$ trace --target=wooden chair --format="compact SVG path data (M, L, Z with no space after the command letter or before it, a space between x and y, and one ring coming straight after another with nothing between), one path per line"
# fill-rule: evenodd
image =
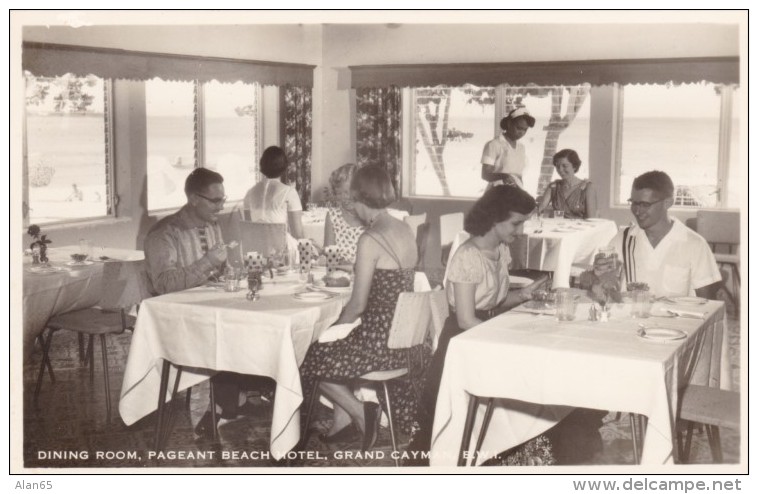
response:
M407 357L407 366L398 368L381 370L370 372L359 377L357 381L365 383L381 384L383 388L387 407L386 413L388 418L396 466L399 466L397 451L397 442L390 398L387 382L406 376L420 380L420 369L414 373L410 350L414 346L423 344L432 322L432 313L430 303L430 297L434 292L429 292L403 292L399 296L388 338L387 346L391 349L405 349ZM317 382L310 397L303 437L307 438L314 405L320 393L319 388L320 382Z
M440 236L441 258L442 265L446 266L450 255L450 251L458 233L462 231L464 226L464 215L462 212L440 215Z
M731 272L732 287L731 292L724 282L723 286L728 296L739 312L740 278L740 271L739 267L740 261L739 251L740 241L740 213L728 211L706 210L698 210L696 223L697 231L711 246L717 263Z
M145 298L149 297L144 261L115 261L105 263L103 267L103 291L99 306L69 312L55 316L48 320L45 330L39 337L42 344L43 354L34 393L34 405L38 407L38 400L45 369L47 368L54 383L49 353L54 333L60 330L69 330L78 332L80 340L80 359L88 361L90 372L90 381L94 380L94 336L100 336L106 400L106 421L110 423L111 403L106 335L111 334L119 334L128 329L133 329L137 318L128 314L131 307L137 305ZM83 335L89 335L87 354L82 354Z
M245 221L239 221L239 227L240 237L239 241L244 255L248 252L253 251L258 252L261 256L266 257L273 251L282 252L287 252L287 228L286 224L270 223L260 223Z
M723 457L720 440L719 428L724 427L738 430L740 426L740 393L699 385L689 385L683 390L680 400L679 419L687 421L686 437L682 443L681 433L677 434L680 459L685 462L689 459L693 431L695 423L704 424L714 463L723 463Z
M410 215L405 217L403 221L410 226L416 239L418 260L417 263L417 269L421 269L423 266L424 255L426 248L428 232L428 224L426 221L427 213L423 213L418 215Z

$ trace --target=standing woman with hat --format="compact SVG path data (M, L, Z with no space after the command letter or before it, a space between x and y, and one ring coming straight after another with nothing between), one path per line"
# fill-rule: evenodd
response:
M523 181L522 174L527 165L526 149L522 143L518 142L526 133L528 129L534 127L535 119L523 106L513 110L500 121L500 126L503 131L501 135L490 141L485 145L481 159L482 167L481 177L492 185L500 183L516 185L523 188Z

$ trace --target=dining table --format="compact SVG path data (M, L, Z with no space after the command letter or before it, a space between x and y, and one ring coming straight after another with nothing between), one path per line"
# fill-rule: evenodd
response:
M78 262L73 260L71 255L81 253L81 248L77 245L48 248L47 254L49 261L45 264L33 264L31 256L25 256L23 260L23 343L24 361L30 356L34 347L34 341L44 329L47 322L53 316L74 310L95 306L99 303L102 290L102 278L104 263L122 260L127 261L141 260L145 257L142 251L107 247L94 247L88 259Z
M527 239L526 247L517 254L514 252L514 268L529 269L552 272L552 287L569 287L572 265L587 268L592 264L593 255L598 248L606 246L616 234L618 229L614 221L601 218L579 219L551 218L532 218L525 222L523 231Z
M728 389L731 385L724 302L700 299L693 308L690 297L654 301L650 318L632 318L630 303L611 305L608 321L590 320L592 303L582 290L572 289L578 299L575 320L558 322L552 309L530 302L476 326L451 340L447 351L434 420L430 463L434 466L451 466L470 462L480 464L495 455L530 440L549 429L577 407L628 412L644 416L647 420L640 463L648 465L673 464L678 400L683 387L692 384ZM494 398L494 409L478 455L474 451L486 408L475 397ZM468 448L462 442L467 420L474 420ZM469 405L474 403L473 415L469 415Z
M144 300L140 308L126 363L119 405L119 412L125 424L129 425L159 409L158 403L170 400L171 396L161 384L162 377L173 383L178 367L182 370L176 390L180 391L201 383L220 371L271 377L276 383L269 447L273 456L279 460L298 443L300 436L300 407L304 399L298 371L308 349L338 318L351 293L351 287L327 289L319 283L327 271L321 266L313 268L314 283L305 283L296 271L265 278L257 300L248 300L246 286L235 292L227 292L219 282ZM428 281L423 273L417 273L416 289L429 289ZM168 376L163 376L164 362L171 363Z

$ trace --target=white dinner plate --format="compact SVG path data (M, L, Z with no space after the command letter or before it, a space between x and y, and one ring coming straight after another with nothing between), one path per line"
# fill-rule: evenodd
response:
M326 286L325 280L321 279L314 280L313 287L318 290L327 291L335 293L351 293L353 289L353 285L352 280L349 286L345 287L334 287Z
M664 297L662 300L667 303L677 305L692 305L696 306L705 304L708 300L704 298L698 297L681 296L679 297Z
M305 291L293 294L293 297L299 300L308 301L317 301L329 299L333 297L333 295L322 291Z
M677 329L667 328L646 328L643 330L638 331L638 336L643 339L657 341L670 341L683 339L687 337L687 333Z
M56 273L64 271L68 271L68 269L56 266L32 266L28 268L29 272L40 274L49 274Z
M83 261L70 261L66 263L66 265L75 267L78 266L83 266L90 265L94 264L94 262L89 260L85 260Z
M606 221L605 219L601 218L587 218L583 221L594 222L601 222Z
M517 289L525 287L531 284L533 280L529 278L516 276L509 276L509 289Z
M571 228L564 227L561 227L550 230L553 232L566 233L570 233L575 232L578 230Z

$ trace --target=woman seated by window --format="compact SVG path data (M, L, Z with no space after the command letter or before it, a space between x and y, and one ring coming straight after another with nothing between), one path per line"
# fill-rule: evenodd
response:
M575 176L582 163L576 151L569 149L563 149L553 156L554 167L561 178L551 183L548 187L540 202L539 210L564 211L564 218L576 218L583 219L596 217L597 209L596 195L594 188L589 180L583 180Z
M367 228L358 241L352 296L335 324L354 323L360 316L361 322L343 339L326 343L318 343L311 346L300 369L304 394L309 397L316 380L320 379L320 391L334 403L334 420L328 433L322 436L323 441L332 442L341 437L350 437L359 431L362 436L362 450L372 449L376 440L381 412L379 404L359 401L354 395L350 385L351 381L369 372L408 366L406 350L388 348L387 342L399 293L413 290L415 267L417 260L415 239L406 224L390 215L385 208L395 200L395 192L389 177L383 169L369 165L355 171L351 187L355 214ZM399 382L390 388L393 417L400 430L408 432L417 401L411 383ZM411 348L413 362L423 357L425 349L422 344Z
M447 348L450 338L532 298L532 292L545 284L547 277L542 278L522 289L509 291L509 280L508 267L510 260L508 245L521 230L524 222L535 209L535 199L522 189L512 185L499 185L488 190L472 207L465 218L464 229L472 236L458 248L450 262L445 290L451 311L441 333L437 348L426 375L417 417L418 427L414 432L408 451L424 452L429 450L437 397ZM414 465L426 465L429 461L416 454L416 459L407 463Z
M260 170L264 177L247 192L243 201L243 206L251 222L287 224L288 228L287 239L287 247L292 256L297 250L297 239L303 238L302 215L302 204L297 192L294 187L282 183L281 179L288 167L288 162L284 151L275 145L265 149L260 159Z
M354 264L356 260L357 241L366 228L356 214L353 201L350 192L350 185L356 168L355 164L349 163L338 168L331 174L329 181L332 195L338 203L338 207L330 208L326 216L324 240L324 246L333 245L337 246L344 261L348 264Z

